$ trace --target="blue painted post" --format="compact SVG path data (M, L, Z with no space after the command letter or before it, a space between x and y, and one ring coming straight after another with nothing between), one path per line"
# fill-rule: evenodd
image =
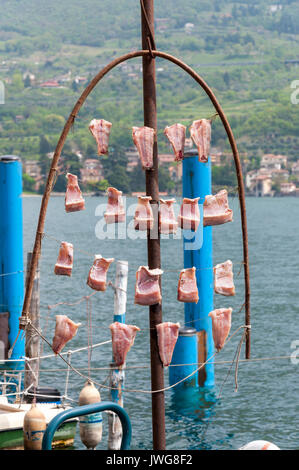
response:
M21 316L24 293L23 234L22 205L22 165L19 157L12 155L0 156L0 320L1 324L0 341L0 345L3 353L3 342L5 353L4 359L7 359L8 348L11 348L18 335L19 329L19 317ZM20 335L14 346L10 359L20 359L25 353L25 341ZM0 368L22 369L25 366L23 361L17 362L7 362L0 364ZM7 321L8 327L8 331L5 327Z
M200 225L193 239L186 237L187 231L184 234L184 268L196 267L196 274L199 297L198 303L185 303L185 325L193 327L197 330L198 344L197 362L203 362L214 354L214 347L212 335L212 325L211 318L207 316L213 309L213 296L214 292L213 279L212 229L212 227L203 227L203 204L206 195L212 194L211 169L211 161L204 163L198 161L198 155L197 151L192 150L185 152L185 157L183 161L183 198L199 198L200 212L201 220ZM214 386L214 365L208 363L199 373L198 381L199 385L209 387ZM181 375L188 376L187 369L182 368ZM180 348L180 336L176 347Z
M173 353L172 362L169 368L169 382L173 385L179 382L186 377L194 372L197 368L197 336L195 328L187 326L179 328L179 336ZM177 387L194 387L198 385L198 376L195 372L191 377L180 383ZM178 364L190 364L182 367Z

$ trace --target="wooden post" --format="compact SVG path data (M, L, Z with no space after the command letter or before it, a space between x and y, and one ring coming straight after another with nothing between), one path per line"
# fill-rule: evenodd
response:
M40 271L38 267L35 273L35 275L29 311L29 317L35 328L39 329L40 301ZM39 354L40 338L34 329L33 329L29 323L26 328L25 355L28 358L38 358ZM24 388L26 390L31 384L31 394L38 385L39 369L39 359L29 361L31 362L25 361ZM26 282L27 284L32 257L32 252L27 253L27 271Z
M147 245L148 251L148 265L150 269L161 268L160 247L160 236L157 229L158 225L159 183L158 185L158 158L157 135L155 136L153 155L153 168L146 170L146 194L152 198L151 202L154 216L154 221L155 235L151 238L151 231L148 231ZM156 88L155 65L155 59L151 55L143 56L143 91L144 113L144 125L153 128L157 132ZM150 342L151 360L151 387L152 391L161 390L164 388L164 372L162 363L160 359L157 341L156 325L162 322L162 305L159 303L149 307ZM152 414L153 450L164 450L166 446L165 433L165 411L164 392L156 392L152 394ZM142 46L144 50L149 49L155 49L154 38L154 0L141 0L142 12L141 16L142 32Z
M116 278L114 288L114 322L125 323L125 317L127 297L128 261L118 261L116 267ZM111 367L109 385L111 388L111 399L119 405L123 407L123 398L122 387L124 379L124 371L121 369L115 369L115 363L111 362ZM120 420L116 414L111 411L108 416L109 433L108 438L108 450L119 450L121 446L122 436L122 426Z

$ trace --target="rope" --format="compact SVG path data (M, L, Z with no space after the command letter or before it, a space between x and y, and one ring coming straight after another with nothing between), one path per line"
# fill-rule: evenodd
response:
M23 273L26 271L24 270L21 270L17 271L9 273L0 274L0 278L1 277L7 276L14 275L18 274Z
M69 381L70 370L70 367L68 367L67 370L65 385L65 391L64 395L66 398L67 394ZM71 353L72 352L68 351L68 362L71 363Z
M154 37L148 17L145 9L143 0L140 0L140 3L143 15L148 29L148 37L147 39L152 58L154 58L154 56L152 52L152 49L156 50L156 47Z
M174 384L159 390L149 391L144 390L128 389L122 390L125 392L130 392L148 394L159 393L170 390L195 374L209 362L218 352L216 352L203 363L194 371L190 374ZM73 371L86 380L89 380L89 377L83 374L77 369L72 366L59 352L56 356L59 356ZM90 380L99 387L104 388L111 390L118 390L117 388L111 387L97 382L93 380ZM229 337L225 344L226 344L230 341L240 329L248 327L243 325L242 325ZM48 340L36 329L36 330L43 340L51 347L52 347ZM28 323L30 323L35 330L34 324L33 326L29 318Z
M174 268L171 268L167 269L163 269L164 274L165 273L176 272L181 272L182 270L183 269ZM60 245L62 241L47 233L44 233L44 236L55 241ZM94 258L94 253L87 252L87 251L76 248L77 251L90 257ZM237 261L233 264L238 265L240 264L240 269L237 275L237 277L239 276L243 265L245 264L244 260L240 260L242 261ZM210 266L212 267L198 268L196 266L196 271L213 270L215 266ZM110 280L107 284L114 287L111 281ZM136 272L139 267L138 265L137 269L135 266L135 270Z
M277 356L256 358L244 359L239 359L238 363L245 363L269 361L288 360L292 359L293 356L289 355L284 356ZM127 366L122 369L123 370L148 369L150 368L150 365L141 365L139 366ZM169 367L195 366L204 364L200 362L194 363L170 364ZM68 370L63 368L50 368L45 369L39 369L43 372L64 372ZM118 367L110 367L91 367L91 371L101 371L113 369L114 370L118 370ZM231 361L226 361L213 361L209 362L210 364L219 365L231 364ZM25 358L21 359L10 360L10 362L14 362L27 360L29 361L37 358ZM2 363L9 362L8 359L0 361L0 365ZM83 367L81 368L77 368L77 370L86 370L88 369ZM10 370L2 369L2 371L8 371ZM24 373L23 369L20 373ZM68 353L73 353L70 351L68 351ZM55 357L54 356L46 356L49 357ZM8 382L12 384L14 382Z
M91 302L90 298L86 298L87 321L88 325L87 327L88 335L88 377L90 380L90 367L91 361L92 347L89 346L92 346L92 323L91 306Z

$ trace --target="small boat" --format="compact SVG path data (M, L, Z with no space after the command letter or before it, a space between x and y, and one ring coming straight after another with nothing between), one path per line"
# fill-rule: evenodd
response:
M23 450L23 427L24 417L26 413L31 407L31 403L22 403L20 402L10 403L6 396L0 396L0 450ZM60 399L60 393L55 389L45 389L39 388L39 394L45 394L48 398L37 397L37 405L44 415L46 419L47 424L59 413L71 407L62 403ZM73 446L78 418L74 418L64 422L55 433L53 440L53 447L69 447ZM38 401L46 399L48 401Z

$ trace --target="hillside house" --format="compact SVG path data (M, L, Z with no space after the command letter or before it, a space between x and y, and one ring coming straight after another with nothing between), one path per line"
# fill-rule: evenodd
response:
M250 190L252 194L258 197L273 196L272 185L272 178L266 175L259 175L255 177L257 178L252 179L251 184Z
M80 171L81 179L83 184L89 184L87 183L93 184L97 183L103 180L104 178L103 171L103 167L99 160L95 159L86 159L84 163L83 167Z
M126 168L128 172L132 172L138 165L140 160L138 152L136 148L134 147L130 147L125 150L125 155L127 159L127 166Z
M176 164L178 165L173 165L168 167L169 174L172 181L176 182L176 183L181 181L182 179L182 164Z
M278 170L281 170L283 167L286 168L288 161L288 157L283 155L265 154L262 158L261 163L261 167L270 168Z
M43 177L41 173L41 170L39 162L35 160L27 160L23 161L23 169L24 173L25 173L35 180L34 190L38 191L42 183Z
M286 182L288 183L281 183L280 186L280 190L282 194L288 194L295 193L296 191L296 185L294 183L290 183Z
M298 160L292 164L291 169L292 176L295 176L299 181L299 160Z

